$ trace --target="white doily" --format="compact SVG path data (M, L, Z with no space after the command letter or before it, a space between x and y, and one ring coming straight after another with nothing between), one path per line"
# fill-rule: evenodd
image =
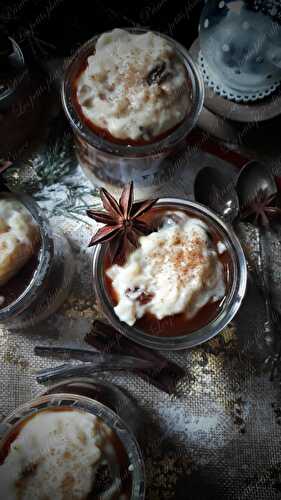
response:
M210 68L200 50L198 60L199 65L204 81L208 87L212 88L215 93L229 100L237 102L251 102L262 99L273 93L280 84L280 81L276 81L272 82L270 86L266 90L247 94L236 92L225 85L222 84L213 73Z

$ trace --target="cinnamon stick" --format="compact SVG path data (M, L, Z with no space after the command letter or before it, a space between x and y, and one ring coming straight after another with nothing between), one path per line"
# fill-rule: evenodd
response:
M96 319L93 324L93 330L85 337L85 341L90 345L99 351L106 352L113 354L136 356L149 361L152 361L154 366L153 370L147 371L138 371L139 376L158 388L170 394L174 392L178 381L185 375L185 371L175 363L167 359L159 353L139 345L122 335L110 325Z

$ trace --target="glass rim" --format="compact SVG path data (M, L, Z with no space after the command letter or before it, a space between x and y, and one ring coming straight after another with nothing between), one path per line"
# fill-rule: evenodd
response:
M11 193L1 193L1 196L14 199L22 203L23 205L32 216L38 225L40 233L40 241L41 245L39 251L38 265L28 285L15 301L0 309L0 322L9 320L11 318L19 314L28 308L36 297L37 293L40 288L40 286L44 281L45 276L47 275L54 250L51 228L42 210L36 202L29 196L25 194Z
M191 201L178 198L167 198L159 199L154 207L166 207L185 208L202 215L207 218L210 222L224 238L223 242L228 241L228 249L233 265L234 271L230 290L227 294L228 299L221 312L211 321L199 329L185 335L168 337L151 335L135 327L120 321L115 313L104 284L103 273L103 266L102 262L106 251L106 247L101 245L96 246L93 256L93 285L96 296L100 302L103 312L114 328L135 342L152 349L171 350L180 350L194 347L203 343L211 339L223 330L230 322L234 317L239 309L246 291L247 281L247 266L245 256L239 240L231 227L226 223L214 212L204 205Z
M145 496L145 469L143 457L140 447L135 437L125 421L115 412L105 405L97 401L86 396L62 392L53 394L42 395L28 402L21 405L8 415L0 424L0 448L4 445L9 436L14 429L28 418L35 414L50 408L67 408L80 410L94 415L103 420L116 434L124 447L129 460L132 460L133 469L132 472L132 492L130 500L144 500Z
M185 66L190 81L192 85L192 108L183 121L170 134L158 141L140 146L135 146L115 143L102 137L89 128L86 124L80 117L72 98L72 83L77 74L77 68L80 63L80 58L87 59L101 34L95 36L82 45L74 55L66 70L61 89L62 104L66 115L74 131L83 139L92 146L100 150L116 155L120 155L124 157L132 157L140 155L147 156L153 154L157 155L174 146L186 137L196 124L203 107L204 97L204 83L200 72L196 64L188 53L187 49L181 44L167 35L156 31L144 28L127 27L122 29L132 33L140 34L150 32L167 40L174 48L181 61ZM109 33L113 30L109 30L103 33Z
M23 67L25 63L25 59L22 51L19 45L13 38L9 37L8 36L9 39L12 43L14 50L14 52L18 57ZM12 95L16 92L16 89L12 87L8 87L1 93L0 94L0 107L2 103L6 99Z

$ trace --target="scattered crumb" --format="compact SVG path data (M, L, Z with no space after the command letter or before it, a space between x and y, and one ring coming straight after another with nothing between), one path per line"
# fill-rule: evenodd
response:
M94 319L96 316L96 307L95 303L94 298L80 299L74 296L70 296L66 302L63 306L63 311L65 316L72 319L82 318L89 319Z
M13 351L9 350L5 352L3 358L4 362L8 363L8 364L16 366L22 369L27 369L29 366L29 361L25 359L18 357L17 354Z

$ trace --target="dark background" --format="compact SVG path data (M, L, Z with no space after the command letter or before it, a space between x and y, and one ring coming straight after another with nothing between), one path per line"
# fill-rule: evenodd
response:
M144 26L166 33L188 47L197 36L200 12L204 3L203 0L131 0L130 4L121 1L111 0L82 0L73 2L69 0L2 0L0 4L0 25L3 32L14 38L19 43L27 58L33 61L42 62L46 59L70 54L84 42L96 34L115 27Z

